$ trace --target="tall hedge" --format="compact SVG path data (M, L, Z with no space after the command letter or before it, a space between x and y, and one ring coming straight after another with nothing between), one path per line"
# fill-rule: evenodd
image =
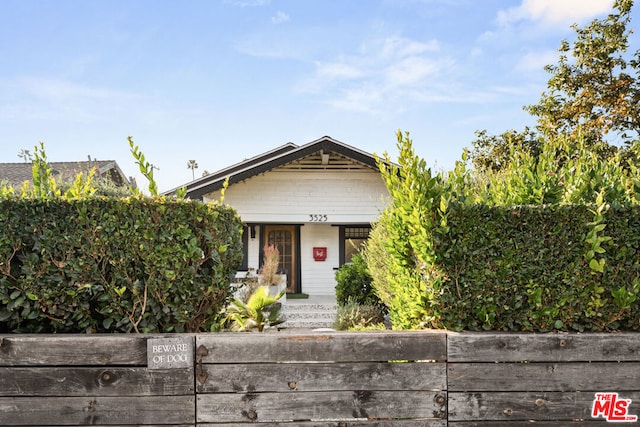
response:
M398 329L437 328L483 330L541 331L560 330L597 331L617 329L640 330L640 203L640 171L638 166L618 158L604 160L595 156L580 139L562 138L545 142L538 157L513 149L510 163L499 173L482 175L466 169L464 158L450 174L432 174L425 161L416 156L409 136L398 133L399 161L395 164L386 157L378 162L391 197L391 203L376 226L365 253L377 293L388 306L393 326ZM632 148L640 151L639 141Z
M582 331L625 330L640 330L640 301L637 297L640 290L640 207L611 208L602 216L606 226L601 233L601 249L597 259L602 261L602 271L592 267L589 256L591 244L586 240L592 229L593 211L583 205L512 206L451 205L448 212L449 232L437 248L438 268L445 278L435 311L440 313L439 324L450 329L527 331L572 330Z
M229 297L231 278L240 264L242 256L241 222L234 210L223 205L162 198L133 197L125 199L91 198L68 200L57 198L0 200L0 332L169 332L209 330Z

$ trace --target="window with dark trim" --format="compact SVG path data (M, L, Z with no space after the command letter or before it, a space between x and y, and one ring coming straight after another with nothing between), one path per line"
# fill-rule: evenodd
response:
M340 265L351 262L353 255L360 252L362 249L369 236L371 229L371 225L355 225L351 226L340 226Z

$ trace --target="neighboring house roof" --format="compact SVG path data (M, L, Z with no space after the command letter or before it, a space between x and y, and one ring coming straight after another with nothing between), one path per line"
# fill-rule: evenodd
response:
M81 172L86 173L90 171L94 168L98 168L95 176L110 179L117 186L128 185L129 180L114 160L94 160L92 161L64 162L49 162L48 165L52 168L53 177L58 181L73 180ZM33 163L0 163L0 181L4 181L8 182L15 187L21 187L25 181L32 181L32 173Z
M206 194L213 192L222 188L227 177L230 185L258 175L282 166L289 165L306 158L312 158L307 162L300 162L294 166L300 169L331 169L334 164L338 167L343 168L348 167L348 163L355 163L371 169L378 169L375 156L336 140L328 136L324 137L301 146L289 143L216 172L197 179L187 184L168 191L164 194L173 194L179 189L185 187L189 198L196 199L202 198Z

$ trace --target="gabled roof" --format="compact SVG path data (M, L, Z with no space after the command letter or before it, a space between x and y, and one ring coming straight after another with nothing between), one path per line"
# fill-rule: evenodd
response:
M186 187L188 197L194 199L202 198L206 194L213 192L222 188L226 179L229 178L229 185L234 184L255 176L319 153L326 155L332 153L360 164L365 167L378 170L375 156L336 140L328 136L324 137L301 146L291 143L286 144L275 149L251 158L206 176L197 179L182 186L166 192L165 194L172 194L181 188ZM324 157L323 161L328 161L328 157Z
M50 162L48 163L52 170L53 176L57 181L71 180L75 178L77 174L81 172L86 173L95 168L97 168L96 176L110 179L117 186L125 185L130 182L115 161L111 160L93 160L91 161L65 162ZM21 187L25 181L32 182L32 172L33 164L30 162L26 163L0 163L0 181L6 181L15 187Z

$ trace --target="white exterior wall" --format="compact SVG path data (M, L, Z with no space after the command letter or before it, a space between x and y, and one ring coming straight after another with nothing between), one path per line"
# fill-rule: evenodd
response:
M277 169L230 186L225 193L224 203L234 207L244 223L300 224L300 260L302 292L315 295L335 295L335 269L339 267L339 227L331 225L361 224L375 222L386 205L388 193L378 170L329 170L321 171ZM257 270L259 263L259 243L260 229L256 226L256 239L249 238L248 267ZM327 247L327 259L323 262L313 260L313 247ZM204 196L204 201L220 199L220 191Z
M356 170L296 171L283 169L272 171L232 185L226 190L224 202L234 207L244 222L257 222L290 224L311 222L311 215L326 215L326 220L322 222L339 224L375 222L385 205L383 195L389 194L378 171L372 170ZM221 198L219 190L204 197L205 201Z
M339 228L324 224L308 224L301 227L301 277L303 292L314 295L334 295L336 283L335 278L335 269L339 267ZM325 261L315 261L313 257L313 247L327 247L327 257Z

